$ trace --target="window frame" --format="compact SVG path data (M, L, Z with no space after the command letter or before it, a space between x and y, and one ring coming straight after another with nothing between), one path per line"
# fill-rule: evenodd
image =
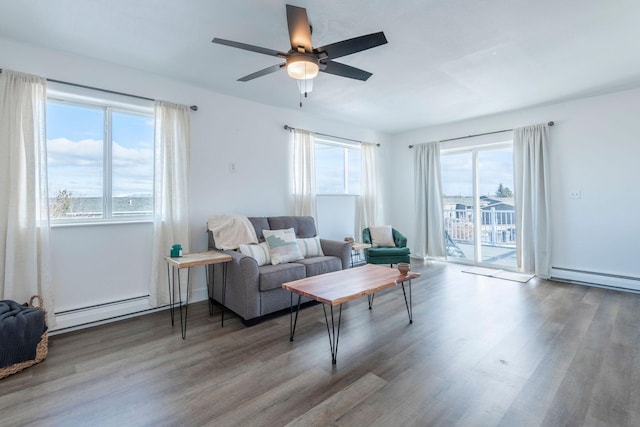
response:
M316 156L316 196L360 196L360 190L359 185L355 192L349 190L349 150L356 150L361 153L361 144L353 144L337 141L323 137L321 138L316 136L315 141L314 141L316 145L320 145L338 147L343 149L343 192L322 192L318 190L317 160Z
M154 114L153 101L145 100L118 94L114 94L98 90L61 84L54 84L47 88L47 107L49 102L70 105L83 108L93 108L101 110L103 114L102 169L102 216L98 218L89 217L69 218L60 218L52 217L49 211L49 219L51 226L74 226L78 225L136 223L153 221L153 201L154 197L152 180L151 207L151 212L144 215L114 215L113 208L113 125L112 114L116 113L139 116L154 120ZM155 151L155 135L153 141L153 151ZM153 171L150 179L154 179Z
M484 246L482 236L483 218L480 201L481 195L479 189L480 180L479 157L480 153L496 150L509 149L513 151L513 139L510 133L508 136L501 135L492 137L492 139L476 137L470 140L462 141L456 141L442 144L440 152L440 160L446 156L464 154L469 154L471 157L471 170L473 209L471 213L472 217L473 233L473 259L465 259L448 256L449 262L492 268L498 268L515 271L513 266L507 264L495 263L489 263L483 259L482 251ZM516 239L515 243L516 249L520 242ZM444 198L445 194L442 194L443 207L444 209ZM515 208L515 194L514 196L514 210Z

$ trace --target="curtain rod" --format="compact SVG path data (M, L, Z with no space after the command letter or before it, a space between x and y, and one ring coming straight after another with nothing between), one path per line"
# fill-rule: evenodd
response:
M314 134L343 140L364 144L368 143L366 142L343 137L326 134L317 132L314 132ZM285 130L294 131L297 129L292 127L291 127L285 124L284 127ZM381 143L376 143L375 145L379 147Z
M508 129L497 131L482 133L470 135L459 137L440 140L437 142L445 142L463 139L481 136L495 134L505 132L513 131L515 129L511 128L513 129ZM554 126L555 123L553 121L549 121L547 126ZM410 149L414 147L414 145L409 145Z
M155 99L150 98L116 91L99 88L91 86L73 83L54 79L45 79L50 82L63 84L92 90L96 90L104 92L113 94L126 96L149 101L155 101ZM191 105L189 108L193 111L198 111L198 105ZM4 70L0 69L0 73Z

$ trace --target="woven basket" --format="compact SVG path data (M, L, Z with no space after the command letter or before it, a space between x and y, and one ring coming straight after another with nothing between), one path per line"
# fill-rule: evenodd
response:
M40 362L46 358L48 354L48 327L42 335L40 340L36 348L36 354L35 359L17 363L0 369L0 379L4 378L36 364ZM45 324L47 327L47 314L42 297L39 295L35 295L30 298L29 307L38 309L43 311ZM38 306L34 305L34 300L38 299Z

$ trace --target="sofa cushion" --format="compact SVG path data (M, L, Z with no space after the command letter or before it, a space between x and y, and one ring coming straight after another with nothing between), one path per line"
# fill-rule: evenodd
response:
M301 259L303 258L301 251L297 244L296 237L293 228L283 230L263 230L263 234L269 247L269 251L272 265L276 265Z
M396 247L393 237L391 225L385 225L383 226L373 226L369 227L372 243L373 247Z
M316 230L314 218L310 216L281 216L277 217L269 217L268 220L271 230L284 229L293 228L297 238L310 238L316 236Z
M242 254L249 256L257 260L258 266L260 266L267 264L271 264L271 258L269 252L269 245L265 242L259 244L245 245L239 245L239 249Z
M259 291L268 291L274 289L281 289L281 285L287 282L305 278L306 274L305 266L298 263L283 263L285 264L273 265L266 265L259 267Z
M324 254L321 246L320 239L318 236L311 238L298 238L297 243L304 258L308 257L323 256Z
M386 256L393 256L410 255L410 249L405 247L406 248L402 248L394 247L393 248L387 247L377 247L375 248L369 248L367 249L369 257Z
M269 223L266 217L248 217L249 221L251 222L255 229L257 238L258 238L258 242L264 242L265 240L263 235L262 230L266 229L270 229Z
M337 271L342 269L342 263L340 259L332 256L319 256L315 257L304 258L303 260L296 261L296 264L300 264L304 265L306 272L306 277L315 276L321 274Z

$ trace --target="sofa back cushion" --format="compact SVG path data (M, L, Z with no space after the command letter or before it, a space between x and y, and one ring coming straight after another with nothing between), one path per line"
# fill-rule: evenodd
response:
M265 240L262 230L277 230L293 228L297 238L311 238L317 235L314 218L310 216L279 216L275 217L248 217L254 228L259 242L264 242Z
M264 242L265 240L263 235L262 230L266 229L270 229L268 219L265 217L247 217L252 224L255 230L257 238L258 238L258 242Z
M269 229L274 230L286 229L293 228L297 238L308 238L315 237L317 232L316 231L315 222L312 216L280 216L276 217L268 217Z

